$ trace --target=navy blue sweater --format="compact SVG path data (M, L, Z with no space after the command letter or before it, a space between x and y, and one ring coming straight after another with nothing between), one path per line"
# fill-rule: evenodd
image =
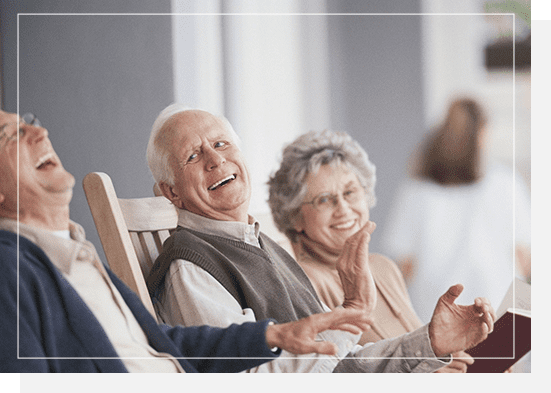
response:
M0 372L127 372L101 326L84 302L40 248L24 237L19 237L19 269L17 265L17 235L0 229ZM268 320L231 326L225 329L206 327L173 327L158 324L145 308L137 296L108 269L109 275L147 336L151 346L159 352L168 353L175 357L187 357L178 360L186 372L239 372L262 364L278 356L269 349L265 341L265 331ZM220 357L233 357L242 359L215 359ZM16 306L19 294L19 308ZM19 290L17 284L19 270ZM194 359L209 357L213 359Z

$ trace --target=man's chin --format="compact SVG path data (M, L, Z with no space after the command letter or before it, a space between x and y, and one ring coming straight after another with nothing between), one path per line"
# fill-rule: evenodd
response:
M217 213L214 215L221 217L227 217L222 220L229 220L228 217L232 217L233 220L241 220L239 219L247 215L249 207L249 199L241 197L239 198L232 198L231 197L222 198L219 200L212 201L211 207L211 211L215 211Z
M73 194L73 190L76 183L74 178L71 174L70 178L64 179L61 181L48 182L45 186L44 189L48 192L52 194L57 195L60 197L67 198L71 199Z

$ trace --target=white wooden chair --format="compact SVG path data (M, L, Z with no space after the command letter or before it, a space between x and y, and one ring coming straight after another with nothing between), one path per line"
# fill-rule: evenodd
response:
M146 198L122 199L117 197L112 181L107 174L99 172L92 172L84 177L83 186L90 209L107 259L110 267L116 275L138 295L148 310L155 316L154 309L146 285L145 280L155 260L161 251L163 242L177 226L177 213L176 209L169 200L161 196Z

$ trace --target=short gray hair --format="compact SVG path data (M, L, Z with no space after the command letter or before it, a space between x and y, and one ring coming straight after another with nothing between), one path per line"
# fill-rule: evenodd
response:
M163 137L164 133L168 130L165 126L169 119L179 113L187 111L195 111L199 109L189 107L179 103L173 103L160 112L153 124L146 152L146 157L149 168L157 184L164 182L172 186L175 184L174 172L170 164L170 153L168 148L169 144ZM215 116L222 121L238 146L240 145L240 139L227 119L222 116Z
M369 161L368 156L364 149L346 133L327 130L322 131L311 131L302 135L284 148L280 167L270 178L268 182L269 190L269 197L268 201L274 221L278 229L286 235L294 243L298 234L294 228L304 198L307 192L306 178L309 173L315 174L321 166L327 164L336 165L341 164L345 165L355 173L361 185L366 190L366 202L369 208L374 207L376 202L374 190L376 179L376 169L374 164Z

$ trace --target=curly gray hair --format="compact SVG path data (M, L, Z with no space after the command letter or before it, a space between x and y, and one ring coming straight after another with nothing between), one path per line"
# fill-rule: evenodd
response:
M336 165L341 164L345 165L355 173L361 185L366 190L366 202L369 208L375 206L376 200L374 190L376 179L376 169L374 164L369 161L367 153L351 136L343 132L326 130L322 131L311 131L302 135L284 148L280 167L270 178L268 182L269 190L269 197L268 201L275 224L292 242L296 242L298 234L294 228L294 224L299 214L302 203L307 192L306 178L309 173L315 174L321 166L327 164Z

